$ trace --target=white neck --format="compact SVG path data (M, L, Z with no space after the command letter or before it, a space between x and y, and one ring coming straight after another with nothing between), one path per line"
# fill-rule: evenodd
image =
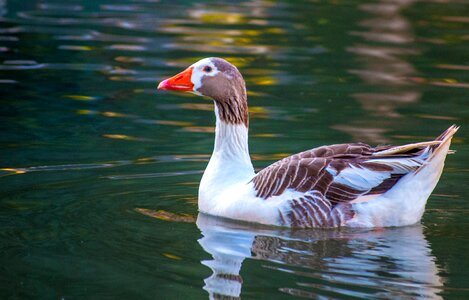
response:
M213 155L221 155L224 159L237 161L239 163L246 163L252 166L250 159L248 145L248 128L243 124L230 124L223 121L218 117L218 109L215 104L216 123L215 140Z
M250 159L248 145L248 128L243 124L230 124L223 121L219 118L217 106L215 104L215 114L217 118L216 125L214 150L207 167L202 178L199 189L199 206L201 201L209 201L231 186L240 183L247 183L254 175L254 170Z

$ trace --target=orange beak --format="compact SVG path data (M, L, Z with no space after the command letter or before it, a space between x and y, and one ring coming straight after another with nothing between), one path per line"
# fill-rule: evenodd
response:
M194 86L191 80L192 73L193 67L188 68L182 72L168 79L164 80L160 82L157 88L159 90L164 90L187 91L193 91Z

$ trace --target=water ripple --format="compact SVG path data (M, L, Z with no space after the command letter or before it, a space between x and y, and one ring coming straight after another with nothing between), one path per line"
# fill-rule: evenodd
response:
M33 172L40 172L61 171L65 171L82 170L93 169L108 168L125 165L131 163L128 161L121 161L119 162L108 163L94 164L68 164L64 165L42 166L25 167L15 168L1 168L0 171L8 172L10 174L23 174Z
M154 163L195 162L207 162L209 158L209 155L201 155L194 154L190 155L164 155L149 157L138 158L133 160L124 160L102 163L76 164L53 165L22 167L8 167L0 168L0 170L8 173L5 175L18 174L23 174L33 172L67 171L94 169L109 168L117 167L134 164L137 165ZM161 173L163 175L159 176L155 173L150 174L136 174L137 177L144 176L157 177L174 176L176 175L164 175L170 173ZM194 174L200 173L202 171L196 170ZM185 170L181 174L189 174ZM132 177L135 175L122 175ZM121 179L118 175L116 179Z
M104 178L110 179L113 180L119 180L140 179L155 178L164 177L181 176L188 175L199 174L203 173L203 170L193 170L189 171L167 172L152 173L138 174L121 175L105 176Z

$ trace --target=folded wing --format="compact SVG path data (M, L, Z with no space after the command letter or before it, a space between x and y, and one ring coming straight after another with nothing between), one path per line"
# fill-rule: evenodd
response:
M392 188L403 176L415 171L422 166L431 152L432 147L436 147L437 142L432 144L425 143L413 144L409 147L400 146L400 148L387 146L376 148L363 144L346 144L326 146L299 153L283 159L260 171L253 179L254 186L258 197L268 200L274 197L283 195L286 191L294 193L296 199L291 199L286 209L279 211L281 220L286 225L293 225L303 227L331 227L339 225L353 217L354 213L350 204L356 201L368 201Z

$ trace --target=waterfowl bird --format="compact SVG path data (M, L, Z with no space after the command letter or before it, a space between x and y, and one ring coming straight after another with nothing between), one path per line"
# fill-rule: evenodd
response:
M371 227L402 226L417 223L422 217L427 200L439 180L452 137L458 129L454 124L434 140L398 146L384 146L374 147L361 143L340 144L320 147L289 156L267 167L256 174L251 161L248 148L248 111L247 96L244 79L236 67L222 58L205 58L195 63L182 72L160 83L157 89L189 92L213 98L216 121L214 150L200 183L198 205L200 211L212 215L251 222L290 227Z

